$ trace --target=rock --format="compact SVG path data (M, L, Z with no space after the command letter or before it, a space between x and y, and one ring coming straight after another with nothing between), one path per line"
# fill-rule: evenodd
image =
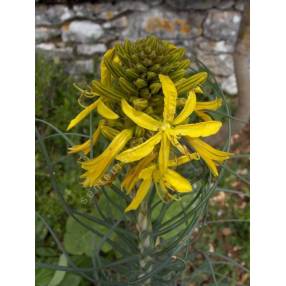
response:
M126 28L128 25L128 18L125 16L118 18L112 21L107 22L103 24L103 28L107 29L114 28Z
M240 25L241 17L241 13L234 11L227 11L211 10L208 15L204 23L204 35L209 38L215 40L227 40L230 42L234 43L236 40Z
M37 5L35 8L35 25L38 26L43 26L50 25L52 24L47 15L46 14L46 10L47 10L46 6L42 5Z
M205 64L215 75L222 76L226 77L232 75L234 72L234 68L233 59L232 55L228 54L221 54L217 55L204 53L200 51L197 51L197 58Z
M72 47L59 47L57 46L53 43L43 43L36 45L36 52L40 53L49 58L60 59L65 60L72 59L73 57L73 51Z
M108 21L120 16L122 14L124 14L131 11L132 12L145 12L149 9L148 5L140 1L118 1L115 5L111 5L99 6L100 11L98 17L100 19L104 20L108 20Z
M190 21L190 14L186 12L174 12L162 7L158 8L156 7L145 13L135 13L131 14L128 18L129 23L128 28L123 31L121 35L121 39L127 37L134 40L140 37L143 37L149 34L154 34L159 37L165 39L174 39L178 40L183 39L189 39L197 35L202 32L198 27L191 26Z
M228 9L232 8L234 4L234 0L220 0L220 1L215 7L219 8L220 9Z
M220 2L220 0L166 0L166 3L170 6L175 9L183 9L181 10L189 9L204 10L212 8Z
M35 36L36 42L40 42L50 40L52 38L57 37L61 35L61 31L58 29L44 27L40 27L35 29Z
M149 9L148 5L143 2L139 1L120 1L115 5L117 9L125 12L126 11L132 11L145 12Z
M46 12L46 14L49 19L52 23L53 24L59 24L74 17L74 12L67 7L68 6L60 5L51 5Z
M73 21L63 30L62 37L64 42L74 42L89 43L93 43L103 35L103 30L99 24L94 23L90 21Z
M107 49L106 45L104 44L97 44L93 45L87 44L82 44L77 46L77 53L81 55L91 56L92 55L96 54L100 54L104 53Z
M35 18L36 26L42 26L57 25L61 24L66 21L72 19L75 15L73 11L66 6L62 5L53 5L49 7L42 5L37 5L36 8L36 14Z
M92 74L94 71L94 63L92 59L88 59L90 60L78 60L72 63L65 66L65 71L69 74L74 76L84 74Z
M149 0L145 1L147 0L143 1L149 4L148 5L152 7L160 5L163 1L164 0Z
M236 79L234 74L233 74L228 77L219 79L217 80L221 83L221 87L227 94L232 95L237 95L238 91Z
M208 15L206 11L190 11L189 13L188 11L189 19L191 26L199 27L202 28L203 21L204 21L207 16Z
M207 53L215 53L213 54L222 53L232 53L234 50L234 44L230 43L229 43L226 41L214 41L206 39L206 38L201 37L196 40L197 47L201 50L206 52Z
M244 10L245 2L246 1L250 1L248 0L236 0L235 9L240 10L238 11L243 11Z
M99 10L98 6L90 3L83 3L77 5L77 4L73 6L73 11L76 17L84 18L95 19L97 14L99 13L98 10Z

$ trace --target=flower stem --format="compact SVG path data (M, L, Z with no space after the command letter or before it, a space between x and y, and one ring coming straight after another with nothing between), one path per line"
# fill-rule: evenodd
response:
M152 258L150 254L153 247L153 243L151 234L152 232L152 225L150 212L148 203L149 201L147 197L141 204L138 210L137 221L137 229L139 233L139 245L138 245L140 253L140 262L139 260L140 268L140 274L138 278L140 278L151 271L152 271ZM142 286L151 286L151 278L149 278L143 282L142 281Z

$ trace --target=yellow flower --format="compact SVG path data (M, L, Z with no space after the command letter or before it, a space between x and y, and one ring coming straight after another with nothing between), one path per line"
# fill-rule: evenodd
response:
M179 141L180 137L192 137L192 138L209 136L215 134L221 128L221 122L217 121L212 121L179 125L189 117L194 110L196 105L196 96L193 90L190 91L184 107L180 113L175 118L176 109L177 91L175 86L169 77L160 74L159 77L161 83L164 96L164 102L163 121L159 121L145 113L134 109L133 107L128 104L126 100L122 100L122 110L129 118L139 126L148 130L156 132L153 136L143 143L125 151L118 155L116 159L126 163L137 161L150 154L158 143L161 143L159 154L159 170L163 173L167 168L169 159L170 147L172 145L178 149L183 155L189 156L190 154L186 148Z
M196 103L195 112L199 118L200 116L200 118L205 121L209 121L213 119L204 111L210 110L214 111L221 107L222 103L222 101L220 98L214 99L216 100L205 102L198 102Z
M164 103L163 120L160 121L141 111L138 111L128 104L126 100L122 99L122 111L137 125L154 133L154 135L143 143L134 147L124 151L115 158L125 163L129 163L140 160L136 167L130 170L123 181L122 186L129 192L133 189L138 180L142 180L134 198L131 203L125 210L128 211L136 209L145 197L153 183L155 184L158 194L162 196L171 196L167 189L178 192L188 192L193 189L189 181L170 168L190 161L194 159L199 159L198 153L206 163L214 175L219 174L215 165L229 158L231 154L226 152L220 151L215 149L198 138L216 134L221 127L221 122L210 120L203 122L188 124L180 124L186 121L193 112L204 110L216 110L221 105L221 101L217 99L209 102L197 102L194 88L190 90L184 106L180 113L175 118L177 103L177 91L175 85L168 76L159 74L159 78L161 83L164 96ZM174 160L169 159L171 144L184 155ZM182 145L179 141L183 136L197 153L190 153L186 146ZM161 142L158 158L158 165L154 163L150 164L156 156L154 150L155 146Z
M192 186L190 182L175 171L169 168L167 168L162 175L156 164L151 164L150 166L142 170L138 175L131 177L127 175L125 179L126 180L131 178L132 186L134 186L139 180L143 180L142 181L137 191L135 196L131 202L124 211L127 212L132 210L136 210L151 189L152 182L154 183L158 194L163 201L165 196L172 197L167 190L169 189L173 191L181 193L188 192L192 191ZM190 158L187 156L182 156L177 160L179 161L169 160L168 167L171 167L186 163L190 161ZM192 154L193 159L197 159L196 154Z
M200 139L198 138L194 138L188 137L187 140L192 147L197 151L210 169L212 173L214 176L218 176L218 171L216 165L217 165L230 158L232 154L232 153L221 151L214 148Z
M132 137L133 132L132 129L125 129L115 136L111 143L109 145L104 151L104 152L97 157L93 159L86 161L81 164L82 168L87 171L80 177L85 179L83 183L84 187L89 187L96 186L108 168L111 164L117 154L124 148L127 143Z
M87 154L90 152L91 148L92 147L96 144L99 138L101 129L101 128L100 124L97 129L94 132L92 137L92 141L89 139L82 144L76 145L73 146L69 148L69 152L67 153L72 154L82 152L86 155Z
M100 96L97 100L88 106L83 110L73 119L72 119L67 128L67 131L74 127L75 126L83 120L89 113L95 109L97 109L97 112L104 118L113 120L119 118L119 116L111 109L108 106ZM114 57L114 49L110 49L105 53L101 62L101 83L105 85L110 85L111 79L111 75L104 63L105 58L112 59L114 60L112 61L118 62L118 57ZM93 93L92 97L98 96L97 94Z
M203 160L210 169L213 175L218 176L217 166L230 157L230 153L217 150L200 139L212 135L218 132L222 125L220 121L213 120L207 112L216 110L222 105L221 98L206 102L198 101L196 95L203 92L200 86L207 78L207 72L199 72L187 78L185 76L190 64L189 60L184 57L184 50L153 37L149 37L134 43L127 41L122 45L118 44L106 52L100 64L101 72L101 79L93 81L89 90L80 90L81 94L79 101L80 105L83 98L96 99L91 104L83 109L69 124L67 130L71 129L84 119L94 110L105 119L100 121L91 138L83 143L69 148L69 154L81 152L88 154L102 135L110 141L108 147L95 158L80 163L85 172L81 177L85 187L103 186L106 178L107 174L115 160L121 161L118 165L133 163L130 167L122 182L121 186L129 193L138 186L135 196L125 211L136 210L154 184L157 193L162 200L176 199L176 193L192 192L192 184L174 170L177 166L188 163L192 160ZM196 113L196 122L190 122L189 117Z

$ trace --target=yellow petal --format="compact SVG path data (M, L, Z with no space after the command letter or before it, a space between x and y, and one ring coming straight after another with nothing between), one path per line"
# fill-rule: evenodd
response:
M199 154L197 153L189 153L188 155L184 155L179 157L177 157L174 159L169 161L168 166L171 167L176 167L181 165L187 163L192 160L199 160L200 158Z
M202 119L202 120L207 121L211 121L213 120L211 116L210 117L207 113L200 111L195 111L196 115Z
M170 187L178 192L188 192L192 191L192 186L188 180L183 177L178 173L173 170L169 169L168 169L165 174L164 176L164 180L167 186L169 185Z
M176 108L177 92L176 88L172 80L167 76L160 74L159 75L159 79L162 85L162 89L164 96L164 111L163 115L164 121L168 122L172 122L174 118L174 116L176 112Z
M199 93L203 94L203 91L201 87L199 86L198 86L194 88L195 93Z
M202 122L193 124L181 125L177 126L173 129L171 129L171 133L177 136L201 137L204 137L212 135L218 132L222 125L223 124L219 121L210 121L206 122Z
M202 102L197 102L196 105L195 110L217 110L220 106L221 108L222 103L222 99L220 98L218 98L212 101Z
M168 167L169 156L170 150L170 142L168 138L166 133L164 132L162 132L161 143L159 154L159 168L162 175Z
M101 71L101 82L102 84L107 86L111 85L111 74L109 70L107 68L104 62L105 59L111 59L113 57L114 51L114 47L113 49L109 49L104 55L101 61L100 69Z
M150 166L142 170L139 175L139 179L146 179L150 177L153 173L156 167L156 165L155 164L151 164Z
M210 159L220 162L222 162L225 160L229 159L232 155L232 153L222 151L214 148L202 140L198 138L190 138L189 141L194 148L200 150L204 150Z
M198 151L201 157L205 162L211 171L214 176L218 176L218 171L216 165L213 160L210 159L205 151L201 150L199 151Z
M88 154L90 151L91 145L91 141L89 138L88 140L84 142L85 143L79 145L75 145L69 148L69 154L75 154L73 153L83 152L84 154ZM92 139L92 146L94 146L97 142L99 138L101 129L100 125L95 131L93 134Z
M138 177L140 173L146 166L150 164L155 157L155 153L152 153L150 154L139 162L135 167L130 167L130 168L125 177L122 183L122 187L126 189L129 194L131 191L134 187L139 178L140 177Z
M131 211L132 210L136 210L141 203L143 201L147 194L150 190L151 185L152 181L151 176L149 179L143 180L143 181L140 186L136 194L136 195L132 201L125 210L125 212Z
M227 159L233 154L230 153L221 151L214 148L209 145L201 140L197 138L189 138L188 136L187 140L190 144L200 155L210 169L212 173L214 176L218 176L218 172L216 164L216 162L222 162Z
M98 113L103 117L107 119L111 119L112 120L117 119L120 117L117 114L106 105L105 106L104 102L100 99L98 103L97 110Z
M67 128L67 131L74 127L75 126L85 118L90 112L96 108L98 104L100 99L99 99L95 101L95 102L88 106L83 110L73 119L72 119Z
M119 134L119 131L111 127L107 126L102 125L104 126L101 127L101 132L103 136L110 140L114 140L113 139L117 134Z
M173 122L174 125L179 124L186 120L191 114L194 110L196 106L196 95L194 91L192 90L190 90L189 93L187 100L182 110L178 116L177 116Z
M139 160L144 157L150 154L153 150L155 146L155 145L159 143L161 139L161 135L162 134L158 133L157 134L153 136L149 139L143 143L139 145L129 149L119 154L116 158L116 159L125 163L133 162Z
M127 212L131 210L136 210L140 204L144 199L149 191L152 183L152 174L154 170L155 165L153 165L141 171L139 177L143 179L142 183L140 185L139 189L138 189L134 198L132 201L125 210L125 212Z
M135 109L130 105L129 105L127 101L123 99L122 102L122 109L125 114L134 122L139 126L146 129L153 131L157 131L161 125L161 123L153 118L147 114L143 112L139 111Z
M131 129L125 129L118 134L104 151L101 155L91 160L81 163L82 168L87 171L80 177L85 178L83 185L87 187L95 186L104 174L107 169L117 154L124 148L126 144L132 137L133 133Z

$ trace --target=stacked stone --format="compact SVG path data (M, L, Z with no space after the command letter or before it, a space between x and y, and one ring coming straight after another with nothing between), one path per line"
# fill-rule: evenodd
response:
M196 56L207 65L216 76L222 87L228 94L235 95L237 90L233 64L233 54L241 20L241 14L244 4L243 0L178 0L152 1L121 1L105 2L94 4L89 3L77 4L70 7L63 5L55 5L49 6L41 4L36 5L36 51L46 56L63 62L68 73L74 76L85 74L90 74L94 72L94 59L96 55L100 56L117 42L127 37L132 40L145 36L151 33L185 48L190 56Z

